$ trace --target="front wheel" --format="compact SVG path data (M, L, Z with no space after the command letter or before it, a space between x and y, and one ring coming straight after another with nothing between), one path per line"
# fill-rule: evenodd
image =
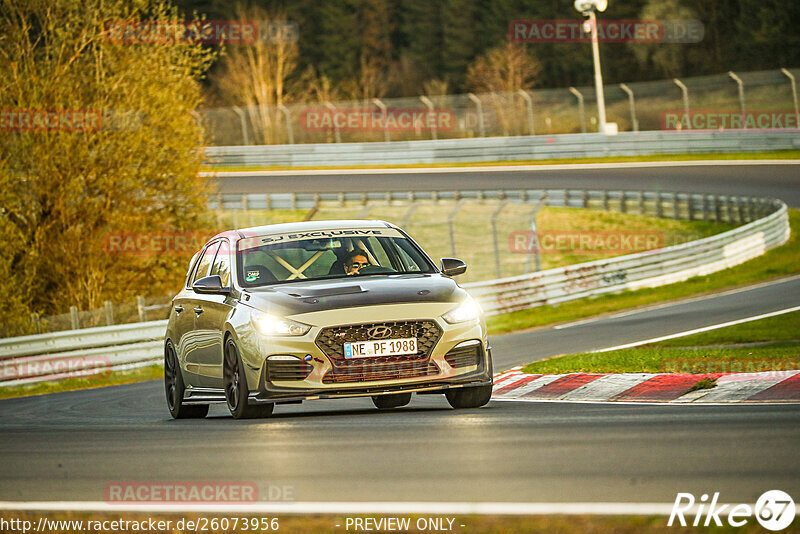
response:
M185 388L176 352L172 342L168 340L165 346L165 388L167 404L171 415L174 419L193 418L204 418L207 414L209 410L209 405L187 405L183 403Z
M234 419L243 419L269 417L273 410L274 404L256 405L248 405L249 390L243 368L242 360L235 342L232 338L228 338L225 344L224 374L224 386L227 405Z
M492 384L483 386L469 387L450 389L445 392L446 399L452 407L457 409L476 408L486 405L490 400L492 392Z
M377 408L381 410L386 410L404 406L410 402L411 398L411 393L400 393L398 394L392 394L372 396L372 401Z

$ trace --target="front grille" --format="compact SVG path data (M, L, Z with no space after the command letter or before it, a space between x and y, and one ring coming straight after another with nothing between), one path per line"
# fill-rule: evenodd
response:
M316 339L316 344L330 360L332 368L323 378L323 383L337 383L400 379L438 375L439 369L429 358L442 333L435 321L429 320L420 321L402 321L335 326L322 329ZM390 338L417 338L417 353L409 355L344 359L344 343L370 340L367 331L376 326L392 328Z
M480 342L475 344L451 349L445 356L445 360L452 368L458 368L479 365L481 354L481 346Z
M306 379L312 371L312 366L305 362L298 359L296 362L294 361L275 360L267 362L268 379L271 381L300 381Z

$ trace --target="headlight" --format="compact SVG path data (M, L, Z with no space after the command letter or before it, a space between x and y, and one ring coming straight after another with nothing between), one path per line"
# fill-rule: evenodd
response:
M287 319L260 312L252 312L251 319L257 331L263 335L268 336L301 336L307 333L311 327L308 325Z
M481 313L481 308L472 298L468 298L452 310L442 316L445 321L451 324L460 323L478 319Z

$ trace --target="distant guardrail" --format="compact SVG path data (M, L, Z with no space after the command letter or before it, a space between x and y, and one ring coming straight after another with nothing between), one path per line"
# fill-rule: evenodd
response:
M786 242L790 234L787 205L776 199L658 192L549 190L545 191L509 191L404 193L418 198L499 198L544 203L557 206L598 207L679 219L739 222L744 225L714 236L662 249L584 263L517 276L462 285L481 303L489 315L618 291L663 285L714 272L742 263ZM154 321L3 339L0 342L0 387L127 369L162 361L166 321Z
M716 153L774 151L800 148L800 130L785 131L721 132L665 132L661 131L625 132L614 135L594 133L472 138L411 141L280 145L223 146L205 147L206 163L211 166L238 167L284 166L288 167L370 165L527 160L688 153Z
M742 263L786 242L790 236L787 208L784 203L776 203L776 211L763 218L721 234L653 252L645 252L585 263L502 279L463 285L482 305L487 314L491 315L625 290L632 290L665 285L712 273Z
M163 361L163 339L167 324L166 320L141 323L134 323L0 339L0 388L44 381L84 377L139 367Z

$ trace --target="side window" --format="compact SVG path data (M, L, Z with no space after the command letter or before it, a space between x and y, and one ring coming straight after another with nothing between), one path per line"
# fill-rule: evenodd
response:
M203 254L198 263L198 267L196 268L194 276L192 279L192 284L199 279L207 276L216 252L219 247L219 242L215 242L209 246L204 250Z
M191 285L191 281L193 269L196 264L201 252L196 252L192 257L189 263L189 268L186 274L185 281L185 287L189 288Z
M211 275L219 275L221 279L223 287L229 286L230 280L230 246L227 239L223 239L220 243L220 247L219 248L211 270Z

